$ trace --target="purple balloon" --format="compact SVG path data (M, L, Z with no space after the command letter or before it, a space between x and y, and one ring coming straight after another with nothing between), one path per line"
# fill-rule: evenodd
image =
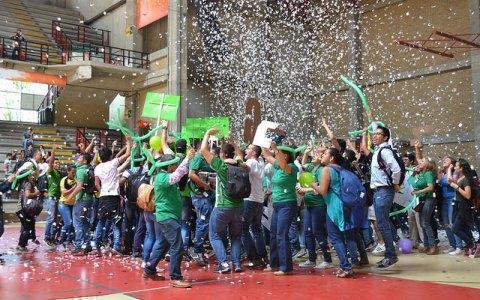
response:
M399 241L399 247L400 251L404 254L408 254L412 253L413 247L413 243L410 239L406 238L401 238Z

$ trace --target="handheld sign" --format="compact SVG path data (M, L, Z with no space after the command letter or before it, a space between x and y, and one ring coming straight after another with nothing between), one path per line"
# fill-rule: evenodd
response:
M271 144L272 140L272 139L266 137L266 132L267 134L268 129L275 129L280 125L277 123L264 120L258 125L252 144L258 146L265 148L269 148Z

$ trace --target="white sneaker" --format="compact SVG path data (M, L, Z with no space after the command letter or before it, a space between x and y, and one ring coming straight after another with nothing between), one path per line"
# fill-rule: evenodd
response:
M456 248L455 250L448 253L449 255L456 256L461 255L463 252L460 248Z
M300 269L301 268L312 268L316 266L316 263L309 260L306 261L299 264Z
M336 267L331 263L323 261L322 262L316 265L315 268L316 269L328 269Z
M450 248L444 250L443 253L446 254L450 254L452 252L456 251L456 249L452 247L448 247Z
M385 244L381 244L379 243L372 252L373 255L377 256L381 256L385 253L386 247L385 249Z

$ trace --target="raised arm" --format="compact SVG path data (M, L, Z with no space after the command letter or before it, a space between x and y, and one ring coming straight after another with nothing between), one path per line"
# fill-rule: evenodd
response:
M363 152L365 156L371 155L370 154L371 152L369 148L368 147L368 128L365 128L363 129L362 138Z
M168 121L162 121L162 125L163 125L161 137L162 148L163 154L172 154L173 156L174 152L169 148L167 141L168 127Z
M93 149L94 144L97 139L98 138L94 136L91 140L91 141L88 146L85 150L85 153L91 153Z
M423 150L422 152L423 145L417 140L414 145L415 149L415 156L418 164L423 158Z
M170 185L176 184L180 181L182 177L188 173L188 164L195 154L195 150L192 148L187 152L187 156L184 158L182 162L173 173L170 174L169 181Z
M55 160L54 153L56 148L57 147L53 146L51 152L51 154L48 161L48 172L52 171L54 167L54 158Z
M123 164L130 156L131 152L131 138L128 136L126 136L126 152L118 158L119 164Z
M201 148L201 154L208 164L211 164L211 162L213 158L213 156L210 151L208 146L208 142L210 138L210 136L216 134L218 131L219 130L215 128L211 128L213 129L210 129L206 132L202 141Z
M329 138L333 146L339 151L341 151L341 148L336 137L333 132L330 128L326 122L325 118L322 118L322 125L326 131Z

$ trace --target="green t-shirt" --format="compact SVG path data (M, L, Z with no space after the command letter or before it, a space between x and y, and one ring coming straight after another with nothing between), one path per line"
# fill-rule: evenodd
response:
M316 206L325 206L325 201L321 194L317 194L314 192L307 192L304 196L305 205L309 207ZM306 171L311 172L313 175L315 182L320 182L321 176L321 175L323 168L321 165L315 166L311 163L307 163L309 164L305 165Z
M213 171L209 164L206 162L201 154L197 153L189 163L189 170L198 171L213 172ZM190 190L191 194L190 194L192 197L197 195L193 189L193 186ZM191 183L195 186L196 186L192 181ZM208 191L209 195L212 191Z
M58 171L54 169L48 171L46 175L47 177L48 191L48 195L49 197L53 197L57 199L59 199L61 195L60 186L61 175L59 171Z
M156 220L159 221L163 221L168 219L172 219L181 220L182 202L178 184L174 184L172 185L169 183L170 179L170 174L162 171L156 175L154 181L155 212Z
M88 166L86 165L82 165L77 167L76 172L76 182L83 182L84 187L88 182ZM85 190L81 190L75 197L75 200L88 199L92 199L93 201L93 194L88 194L83 191Z
M278 161L275 161L274 166L274 173L271 180L272 188L272 202L283 202L296 201L296 189L297 177L298 169L294 163L290 163L289 165L291 168L291 174L284 172L279 166Z
M426 171L418 174L414 176L410 176L408 179L408 182L416 192L416 190L421 190L425 188L430 184L434 185L435 183L435 175L430 171ZM433 197L433 190L432 192L427 193L423 193L416 195L420 198L425 197Z
M225 188L228 178L228 165L218 157L213 157L210 165L217 173L216 197L216 201L215 206L221 208L238 208L243 206L243 199L234 199L229 196L228 195Z

